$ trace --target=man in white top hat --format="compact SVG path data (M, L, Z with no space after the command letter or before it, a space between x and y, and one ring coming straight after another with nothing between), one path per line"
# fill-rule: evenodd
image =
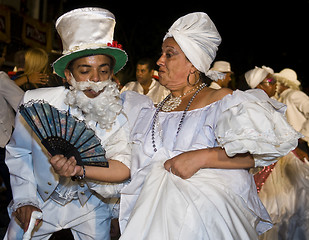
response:
M41 222L37 221L37 226L33 233L32 239L49 239L53 232L63 229L71 229L74 239L110 239L110 223L113 216L113 209L115 205L110 198L117 197L125 179L129 177L129 170L131 149L128 143L129 125L138 112L130 108L121 98L116 84L111 80L112 76L126 64L127 56L119 44L113 41L115 18L113 14L107 10L99 8L84 8L74 10L63 15L56 21L56 28L63 42L63 55L53 65L55 72L69 83L70 88L61 87L47 88L29 91L24 96L22 103L30 101L43 100L60 110L66 111L78 119L86 122L87 126L94 130L106 152L106 157L109 161L110 169L116 166L120 171L124 171L123 178L118 180L118 184L110 184L92 181L85 179L85 166L83 174L74 181L70 178L61 177L52 168L49 161L51 157L20 114L18 113L15 120L15 130L8 146L6 162L10 171L13 196L9 209L13 213L5 238L15 240L22 239L24 231L28 228L30 217L33 211L42 212L43 218ZM146 101L140 100L141 104Z
M216 61L215 63L214 61L213 67L208 71L207 76L211 78L213 80L211 84L210 83L210 88L217 89L219 89L223 87L227 88L231 80L232 71L231 70L231 66L229 62L225 61Z
M286 117L288 121L294 128L296 130L303 134L305 138L302 138L306 143L309 147L309 98L304 92L300 91L300 87L301 83L297 78L297 74L293 69L286 68L279 72L274 75L279 85L278 90L278 101L279 101L287 105ZM304 149L308 154L308 148Z

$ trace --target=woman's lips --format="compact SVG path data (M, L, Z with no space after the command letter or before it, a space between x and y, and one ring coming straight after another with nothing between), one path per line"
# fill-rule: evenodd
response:
M159 76L165 73L165 71L161 69L159 69L158 74Z

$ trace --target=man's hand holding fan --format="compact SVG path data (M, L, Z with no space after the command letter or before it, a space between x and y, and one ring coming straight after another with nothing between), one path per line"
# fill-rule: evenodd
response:
M68 166L75 160L80 167L85 165L107 167L109 166L107 159L105 157L105 151L101 144L100 139L96 136L94 131L86 126L85 122L77 119L65 111L61 111L52 106L48 103L43 101L31 101L22 105L19 108L21 114L29 125L39 138L42 143L52 156L58 155L62 155L68 159Z

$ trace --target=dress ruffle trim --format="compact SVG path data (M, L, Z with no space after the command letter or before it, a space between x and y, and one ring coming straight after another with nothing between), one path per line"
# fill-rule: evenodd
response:
M284 113L286 108L285 105L268 98L265 94L258 90L251 90L246 92L236 91L222 100L222 113L218 120L215 132L219 145L225 149L227 155L231 157L238 153L244 153L248 152L252 154L255 160L256 166L261 166L272 164L275 159L287 154L297 146L298 140L302 135L293 129L287 122Z

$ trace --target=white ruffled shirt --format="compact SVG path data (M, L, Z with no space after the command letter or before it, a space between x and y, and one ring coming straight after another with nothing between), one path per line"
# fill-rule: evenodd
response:
M180 132L176 138L176 134L183 112L159 112L155 132L155 143L159 152L155 153L152 144L152 121L156 109L151 105L147 108L142 109L132 132L132 146L131 183L122 190L120 213L120 226L123 233L122 239L129 239L134 236L138 239L144 239L143 236L148 236L148 239L167 239L166 236L175 236L181 232L182 237L192 233L186 224L188 219L195 221L192 228L198 228L202 221L205 228L201 234L213 234L219 237L223 232L233 238L220 238L224 239L255 239L256 232L261 233L269 229L271 225L269 216L258 198L255 185L252 176L246 170L238 169L202 169L190 178L191 185L185 186L189 181L180 179L174 180L175 176L164 170L163 163L170 158L187 151L221 146L231 158L234 154L250 152L254 156L256 166L264 166L275 162L277 157L284 156L297 146L297 139L301 136L286 121L284 115L285 105L271 99L261 90L249 90L245 92L238 91L226 96L221 100L199 109L188 111L184 120ZM166 196L171 191L180 198L174 197L175 201L189 194L191 199L204 199L201 201L187 201L189 208L171 201L163 212L162 207L167 205ZM223 191L220 195L226 207L205 198L218 190L209 188L209 184L222 186ZM186 215L182 220L177 220L179 226L174 226L174 230L163 224L167 222L175 222L175 218ZM207 217L218 215L222 221L226 222L226 226L215 222L216 218L211 219L212 225L209 224ZM235 226L228 220L229 214L223 213L225 208L234 213ZM200 213L184 213L193 205L193 209L205 209ZM169 182L173 182L179 191L175 193L175 187L170 187ZM177 209L177 213L173 212L165 213L166 209ZM191 235L192 239L201 239L196 236ZM237 221L243 221L247 223L236 224ZM231 196L234 200L228 205ZM250 235L239 236L246 232ZM201 222L197 222L196 218L201 219ZM200 180L205 182L201 185ZM196 189L195 193L192 189Z

